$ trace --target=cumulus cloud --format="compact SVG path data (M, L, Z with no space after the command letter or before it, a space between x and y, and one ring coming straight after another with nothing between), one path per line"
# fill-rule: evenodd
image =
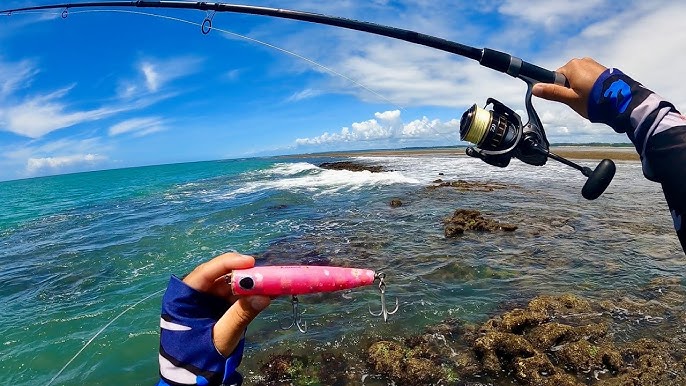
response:
M455 141L459 128L459 120L453 119L443 123L437 119L430 120L426 117L405 123L401 120L401 110L388 111L375 113L375 118L360 122L353 122L350 127L344 127L337 133L325 133L318 136L307 138L300 138L295 141L296 146L328 145L346 143L373 142L392 140L399 142L410 140L422 140L429 141L439 139L444 145L446 136L452 136L451 142Z
M508 52L546 68L555 69L575 57L591 56L608 65L621 68L679 106L686 106L686 89L674 79L682 72L681 65L686 59L686 51L677 48L686 45L686 29L680 28L686 18L686 3L659 1L652 2L628 1L619 6L612 0L582 0L562 3L539 0L525 3L511 0L474 2L471 9L461 9L470 5L441 2L405 1L402 7L409 12L389 14L373 10L377 5L353 3L359 8L334 5L337 11L347 16L429 33L479 47L490 47ZM473 103L483 104L486 98L492 96L515 109L523 110L525 85L521 81L483 67L476 62L453 55L391 39L379 38L344 30L326 30L326 39L311 39L311 31L282 34L281 41L286 47L313 59L334 71L357 81L366 87L360 87L338 76L318 78L306 87L325 91L352 94L364 101L389 103L391 108L426 106L455 108L456 116ZM541 116L551 117L545 124L552 137L561 142L580 142L591 139L618 142L627 140L604 125L592 125L562 105L534 100ZM318 137L302 138L298 141L325 142L367 140L373 135L380 138L389 131L387 127L372 129L373 122L362 123L362 128L352 126ZM293 72L302 71L308 64L292 67ZM302 1L295 4L315 7L309 1ZM482 18L464 19L465 15L478 15ZM416 126L415 131L425 128L428 122ZM461 8L448 14L445 9ZM311 71L322 72L321 68L311 67Z
M108 159L106 157L101 155L88 153L90 154L76 154L64 156L37 158L29 158L27 162L26 169L27 173L34 174L41 172L60 172L77 167L81 168L91 166L91 167Z
M66 138L52 141L33 140L23 145L18 145L0 147L0 163L11 168L2 175L3 178L16 178L90 170L108 163L111 159L108 155L112 150L112 145L104 143L98 138L76 139Z

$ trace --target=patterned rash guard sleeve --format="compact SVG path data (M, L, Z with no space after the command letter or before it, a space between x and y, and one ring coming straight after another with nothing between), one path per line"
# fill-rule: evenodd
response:
M241 385L242 377L236 370L241 361L245 339L241 339L233 353L227 359L216 350L212 336L213 327L217 321L228 309L229 305L225 300L196 290L188 286L177 277L172 276L164 295L160 323L160 341L159 358L160 380L156 386L202 385Z
M674 223L675 228L682 247L686 253L686 233L682 220L686 211L686 118L670 103L621 72L616 69L608 69L596 81L590 95L588 109L590 121L606 123L619 133L626 133L640 155L644 174L648 179L661 183Z

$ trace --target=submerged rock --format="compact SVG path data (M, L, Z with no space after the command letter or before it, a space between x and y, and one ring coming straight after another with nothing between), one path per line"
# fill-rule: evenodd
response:
M390 206L394 208L402 206L402 201L399 199L395 198L390 201Z
M286 353L269 356L260 369L264 379L262 384L271 385L320 385L341 386L347 384L346 374L348 367L348 363L342 355L330 352L323 352L319 358L312 358L308 356L298 355L288 352Z
M454 181L445 181L442 179L437 179L433 181L433 185L426 187L431 190L443 187L451 187L459 191L491 192L496 190L500 190L510 188L506 184L490 182L481 182L460 180Z
M498 230L508 231L509 232L517 229L516 225L505 223L501 223L495 220L484 218L478 210L466 209L457 209L451 217L444 220L444 233L446 237L455 237L464 233L465 230L470 230L486 232L490 232Z

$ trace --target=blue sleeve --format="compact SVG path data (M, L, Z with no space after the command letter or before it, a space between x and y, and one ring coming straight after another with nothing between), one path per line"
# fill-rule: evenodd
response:
M244 347L244 338L240 341L233 353L227 358L220 354L215 347L212 335L213 327L217 321L228 309L230 305L223 299L193 289L172 275L163 298L160 325L160 341L159 358L160 380L157 386L200 385L242 385L242 377L236 370L241 361Z
M617 69L607 69L596 81L590 95L588 109L590 121L606 123L619 133L626 133L640 155L644 174L648 179L661 183L666 200L669 207L682 248L686 251L686 230L682 225L682 220L686 210L686 118L672 104L643 86Z

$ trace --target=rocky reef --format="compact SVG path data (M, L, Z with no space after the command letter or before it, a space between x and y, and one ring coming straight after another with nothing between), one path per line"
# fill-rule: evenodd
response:
M467 230L486 232L490 232L500 230L511 232L517 229L517 225L506 223L501 223L495 220L485 218L478 210L468 209L457 209L451 217L444 219L444 231L445 237L455 237L461 235Z
M374 173L382 172L387 171L382 166L374 165L370 165L349 161L340 161L338 162L325 162L318 165L320 167L325 169L336 170L361 171L368 171Z
M274 385L348 385L363 384L451 385L600 386L686 385L686 334L681 326L686 319L683 311L675 315L673 310L686 299L685 294L678 280L662 278L649 283L633 298L594 300L571 294L541 295L530 300L525 306L507 309L478 324L471 324L453 319L426 328L423 334L391 339L361 339L364 347L350 347L342 351L319 351L317 355L273 354L265 359L261 368L262 378L257 384ZM373 377L378 383L364 382L365 377ZM306 347L303 352L317 352Z
M432 185L428 185L427 189L432 190L445 187L449 187L461 191L491 192L497 190L512 188L512 186L500 183L490 182L467 181L459 179L455 181L445 181L441 179L435 179Z

